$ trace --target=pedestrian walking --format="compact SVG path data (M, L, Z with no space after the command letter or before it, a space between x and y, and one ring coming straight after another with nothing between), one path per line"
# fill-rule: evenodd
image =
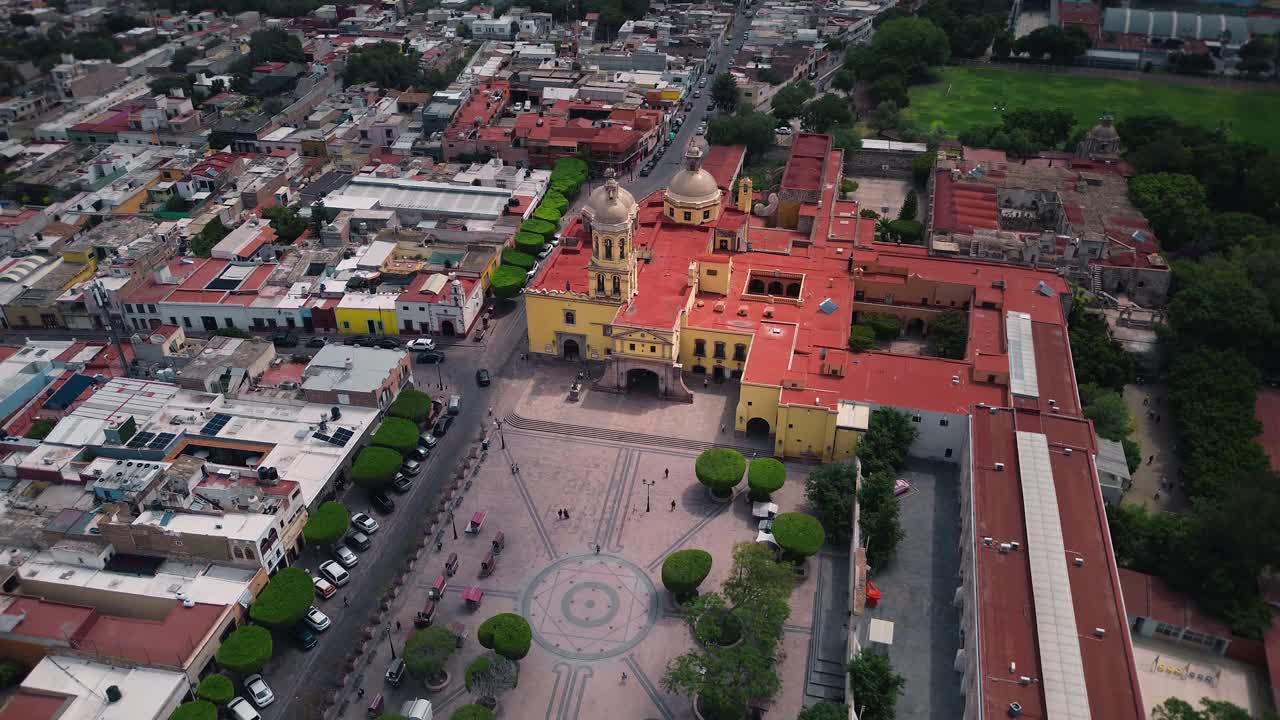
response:
M400 631L402 627L401 623L398 619L396 622L396 631Z
M442 551L443 544L440 540L436 544L437 553L438 552Z
M511 472L514 476L515 475L517 471L517 465L514 463L512 463L511 468Z
M664 478L669 478L669 468L665 468L667 469L664 469Z
M708 388L709 386L709 379L705 377L704 378L704 389Z
M671 504L671 512L675 512L674 511L676 507L676 501L672 499Z
M596 544L595 549L595 554L599 554L601 550L601 546L600 544Z
M1148 459L1146 465L1151 465L1154 459L1154 455L1150 455Z
M359 698L363 698L365 694L366 690L362 687L357 689L357 693Z
M1157 501L1160 499L1160 491L1158 490L1156 491L1155 491L1153 495L1153 499Z
M343 603L344 607L344 608L350 606L350 597L345 595Z
M621 682L624 683L627 681L628 677L627 673L624 670L621 675Z
M489 416L493 416L493 407L491 406L489 406L488 410L488 414Z
M564 519L570 519L570 515L568 509L567 511L567 507L564 511Z
M1149 395L1148 397L1144 397L1143 403L1145 407L1146 406L1149 405L1150 399Z

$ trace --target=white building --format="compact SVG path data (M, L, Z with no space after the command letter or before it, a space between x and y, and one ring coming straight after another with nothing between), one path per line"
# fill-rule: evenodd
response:
M401 324L401 331L407 333L419 332L449 336L468 333L483 307L484 291L482 284L475 278L461 278L453 274L434 273L416 278L410 288L397 298L397 317Z

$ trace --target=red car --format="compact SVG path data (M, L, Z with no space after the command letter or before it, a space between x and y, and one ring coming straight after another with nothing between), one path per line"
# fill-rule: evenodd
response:
M313 583L317 595L325 599L332 597L337 591L336 586L327 580L319 577L312 577Z

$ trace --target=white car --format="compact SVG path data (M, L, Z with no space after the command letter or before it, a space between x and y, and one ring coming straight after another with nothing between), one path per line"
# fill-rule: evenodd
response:
M227 705L227 709L236 720L261 720L261 716L258 713L248 701L241 697L236 697Z
M701 123L696 129L696 134L701 136L706 134L707 127L705 123Z
M377 521L365 513L356 513L351 518L351 524L366 534L374 534L379 530L380 526Z
M314 606L311 606L305 615L304 620L308 626L317 632L322 632L328 629L331 624L330 618L324 613Z
M794 132L790 126L780 126L775 129L776 133L780 135L790 135Z
M539 260L545 259L556 249L552 246L548 246L541 251L537 256Z
M338 563L330 560L320 564L319 569L320 574L330 582L339 587L344 586L350 581L350 573Z
M262 675L256 673L246 677L244 681L244 686L248 694L251 701L259 708L264 708L270 705L274 702L274 695L272 691L265 681Z
M416 338L407 343L406 348L412 351L424 351L435 350L436 345L433 339L429 338Z
M339 544L331 547L330 551L333 558L345 568L351 568L358 564L358 558L352 550L345 545Z

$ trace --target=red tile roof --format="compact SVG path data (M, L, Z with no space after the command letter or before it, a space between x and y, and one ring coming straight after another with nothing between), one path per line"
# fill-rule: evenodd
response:
M35 694L20 689L17 693L10 698L0 709L0 720L55 720L62 714L63 706L73 701L68 697Z

